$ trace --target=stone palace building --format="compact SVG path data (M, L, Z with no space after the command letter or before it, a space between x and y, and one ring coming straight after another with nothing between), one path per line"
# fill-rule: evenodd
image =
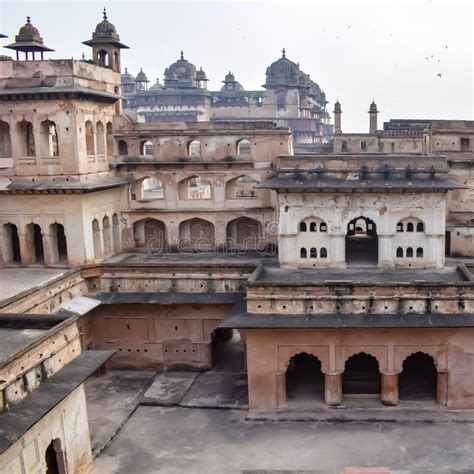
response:
M265 91L245 91L229 73L220 92L206 91L206 75L182 57L165 71L165 84L146 88L146 76L121 75L121 50L127 47L105 14L85 44L91 47L91 60L47 59L50 50L29 18L8 47L17 57L0 56L0 273L12 275L23 269L57 269L55 276L32 284L0 300L0 472L90 472L92 459L84 381L99 369L208 370L217 362L217 350L237 339L246 363L247 408L252 412L299 409L302 392L305 407L358 405L354 394L368 395L376 406L431 404L440 411L474 409L474 242L473 122L440 120L392 120L378 130L376 103L369 105L369 131L365 134L342 133L340 102L334 105L335 134L331 141L324 92L285 55L268 68ZM328 143L334 150L295 154L295 143ZM175 106L178 95L195 104L184 112Z

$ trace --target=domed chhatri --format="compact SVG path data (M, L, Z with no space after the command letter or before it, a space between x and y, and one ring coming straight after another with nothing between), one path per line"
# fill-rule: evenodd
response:
M106 9L104 7L103 14L103 20L97 24L95 31L92 34L92 39L83 42L84 45L92 47L93 51L93 60L94 64L112 69L116 72L120 72L120 49L128 49L129 47L122 43L114 25L108 21Z
M35 53L39 52L43 60L43 53L49 51L54 51L54 50L45 46L42 38L37 28L31 24L31 20L28 15L25 25L20 28L18 33L15 37L15 42L5 47L16 51L16 59L19 60L19 52L25 53L25 59L28 60L28 53L32 52L32 59L35 60Z
M188 88L205 87L205 85L208 80L206 75L202 68L198 71L195 66L184 58L184 52L180 51L180 58L175 62L165 69L164 76L164 81L165 87L178 88Z
M300 70L299 65L290 60L286 56L286 50L283 49L281 58L271 64L266 71L266 83L264 87L282 84L289 84L298 83L299 78L302 73Z
M226 75L223 81L222 81L224 84L221 89L222 92L231 91L231 92L240 91L244 91L243 87L239 82L235 80L235 78L234 74L230 71Z
M147 77L142 68L141 68L139 72L136 77L136 82L150 82Z

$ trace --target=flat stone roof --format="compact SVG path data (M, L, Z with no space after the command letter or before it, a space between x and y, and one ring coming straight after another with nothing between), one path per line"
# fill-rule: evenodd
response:
M236 310L220 324L220 328L247 329L307 329L311 328L318 329L389 329L420 328L474 328L474 314L352 314L319 314L315 315L299 314L252 314L245 311L240 312Z
M198 265L227 266L258 265L259 263L272 264L277 264L277 257L272 254L261 254L256 252L236 253L197 252L177 253L156 253L137 252L122 254L109 259L104 263L109 264L142 265L161 265L165 266L180 265Z
M83 352L58 372L49 378L17 405L0 415L0 455L3 453L32 427L81 384L116 352L112 350L89 350Z
M268 284L282 284L290 286L310 284L340 284L363 283L373 284L376 283L398 283L402 284L411 283L444 283L467 282L465 276L455 267L446 267L442 269L430 270L432 269L392 269L394 270L363 268L351 268L339 270L333 269L290 269L280 268L264 267L256 280L250 283L255 285Z
M0 269L0 303L3 301L15 296L38 285L46 283L64 274L68 269L49 268L41 267L31 267L25 268L21 267L12 267Z
M43 336L48 330L36 329L22 329L0 328L0 366L7 360L19 352L25 349L36 340Z

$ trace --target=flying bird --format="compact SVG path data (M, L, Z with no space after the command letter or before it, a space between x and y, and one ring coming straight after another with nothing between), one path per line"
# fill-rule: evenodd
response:
M442 73L438 73L437 76L437 77L441 78L442 77Z

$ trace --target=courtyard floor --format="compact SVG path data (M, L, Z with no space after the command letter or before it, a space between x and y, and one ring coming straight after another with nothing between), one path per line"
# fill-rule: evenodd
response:
M461 423L457 424L415 423L404 424L390 423L252 422L245 420L245 410L208 409L173 407L140 406L134 413L110 445L96 460L93 474L118 473L124 474L139 473L224 473L297 471L310 472L337 472L349 466L387 466L396 471L407 473L431 473L474 472L474 424Z
M198 473L295 474L336 474L348 467L390 467L394 474L421 474L474 473L474 412L446 410L433 403L412 402L395 407L385 407L373 398L347 397L344 406L336 409L320 404L296 407L289 404L287 409L269 413L247 412L247 386L242 346L237 339L215 347L216 362L213 370L206 372L171 371L159 373L140 371L110 371L87 382L88 407L95 460L94 474Z

